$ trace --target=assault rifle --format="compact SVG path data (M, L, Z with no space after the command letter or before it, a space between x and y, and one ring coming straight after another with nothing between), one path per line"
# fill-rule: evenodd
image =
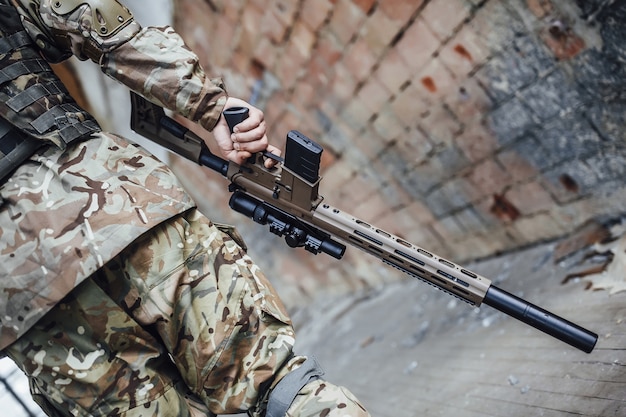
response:
M598 339L596 334L494 286L488 279L374 226L326 203L318 192L321 180L319 170L322 147L294 129L288 133L284 158L265 152L256 154L241 165L227 161L211 153L202 138L167 116L162 108L131 92L132 108L131 127L137 133L186 158L218 172L230 181L229 189L232 193L229 204L232 209L249 217L259 224L268 225L271 232L284 238L290 247L301 247L314 254L324 253L341 260L346 248L340 241L357 247L385 263L429 284L473 306L488 305L587 353L592 351ZM224 115L231 129L248 116L246 107L225 110ZM264 166L265 158L272 158L278 163L269 169Z

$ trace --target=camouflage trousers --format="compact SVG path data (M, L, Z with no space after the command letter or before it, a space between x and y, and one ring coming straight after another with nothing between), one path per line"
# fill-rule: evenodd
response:
M50 416L91 416L160 417L207 416L245 412L253 416L264 416L269 391L289 372L297 368L306 358L293 355L294 332L284 307L267 279L233 239L213 225L194 209L163 224L144 235L90 278L78 286L23 336L5 350L29 378L33 397ZM301 389L288 411L287 416L369 416L357 400L346 390L322 380L314 380Z

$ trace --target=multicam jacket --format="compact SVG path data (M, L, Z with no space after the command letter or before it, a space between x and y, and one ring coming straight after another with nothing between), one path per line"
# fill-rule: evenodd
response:
M14 172L10 178L0 185L0 350L16 340L70 291L150 228L194 206L193 202L167 167L151 155L122 138L93 129L88 138L66 144L52 128L43 135L32 135L46 144ZM117 23L107 25L92 17L92 10L107 4L120 7L116 0L79 1L57 0L0 0L0 3L12 2L21 15L24 28L49 60L63 59L71 54L97 62L105 73L147 98L188 118L211 130L218 120L227 97L221 81L208 78L198 63L198 57L185 46L181 38L170 28L140 28L129 13L119 13ZM0 84L0 115L15 126L29 126L38 115L63 101L68 92L62 88L32 98L25 111L10 114L6 102L29 87L54 81L50 72L26 72ZM0 74L10 65L24 60L28 46L21 45L10 51L0 51ZM67 117L88 117L79 109Z

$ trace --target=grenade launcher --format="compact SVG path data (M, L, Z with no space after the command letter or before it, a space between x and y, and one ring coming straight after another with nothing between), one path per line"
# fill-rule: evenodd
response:
M232 193L229 204L232 209L249 217L259 224L268 225L271 232L284 238L290 247L301 247L314 254L324 253L341 260L346 248L345 243L355 246L385 263L429 284L473 306L488 305L587 353L592 351L597 341L596 334L492 285L490 280L370 224L326 203L318 192L321 180L319 170L322 147L297 131L290 131L287 136L284 158L268 153L257 153L242 165L227 161L211 153L202 138L167 116L162 108L131 92L132 110L131 127L137 133L186 158L219 172L230 181L229 189ZM247 116L247 108L232 108L225 111L224 115L231 129ZM265 157L278 161L272 169L264 168Z

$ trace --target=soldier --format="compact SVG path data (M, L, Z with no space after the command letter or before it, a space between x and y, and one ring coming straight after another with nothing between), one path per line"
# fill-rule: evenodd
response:
M268 281L241 248L234 232L226 233L201 215L169 169L154 157L119 136L101 131L95 119L75 103L48 64L74 55L100 64L102 71L148 99L191 120L212 132L224 156L236 162L268 147L262 112L227 94L220 80L207 78L196 57L171 28L140 28L129 10L115 0L0 0L0 245L0 348L28 375L33 396L49 416L202 416L243 412L256 416L365 416L369 415L349 391L324 381L314 360L293 354L294 334L288 314ZM250 116L231 135L221 113L223 109L242 104L251 108Z

